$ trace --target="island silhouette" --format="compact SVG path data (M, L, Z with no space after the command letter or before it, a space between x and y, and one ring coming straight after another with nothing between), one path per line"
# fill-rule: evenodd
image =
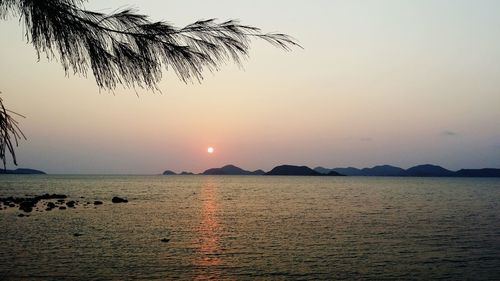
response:
M422 164L424 165L419 165L406 169L389 165L380 165L369 168L364 168L360 169L352 167L342 168L334 168L330 169L322 167L317 167L313 170L325 174L334 171L347 176L365 176L394 177L500 177L500 169L491 168L479 169L463 169L456 171L452 171L437 165L429 164Z
M484 177L500 177L500 169L496 168L466 169L462 169L455 171L450 170L437 165L429 164L419 165L406 169L389 165L380 165L369 168L357 168L353 167L335 168L331 168L317 167L313 169L307 166L287 165L279 165L267 172L261 169L250 171L241 168L235 165L230 164L219 168L210 168L201 173L197 174L187 171L177 173L171 170L166 170L161 174L165 176L183 175L181 176L198 175L221 175L256 176L352 176L375 177ZM4 169L0 169L0 174L29 175L44 175L48 173L40 170L25 168L19 168L14 170Z
M0 169L0 174L9 174L26 175L42 175L47 174L44 172L39 170L24 168L19 168L14 170L4 169Z
M429 164L419 165L406 169L390 165L380 165L369 168L357 168L353 167L339 168L331 168L317 167L313 169L307 166L285 165L279 165L267 172L261 169L254 171L249 171L231 164L218 168L211 168L197 175L230 175L253 176L353 176L376 177L500 177L500 169L493 168L473 169L463 169L456 171L450 170L437 165ZM162 175L195 175L192 173L184 172L179 174L167 169Z
M265 173L263 170L249 171L240 168L234 165L226 165L226 166L219 168L215 168L209 169L202 173L204 175L264 175Z

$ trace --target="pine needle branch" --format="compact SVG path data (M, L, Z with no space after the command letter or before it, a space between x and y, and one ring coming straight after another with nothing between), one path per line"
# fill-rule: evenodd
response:
M17 165L17 160L15 152L15 147L18 147L18 139L27 139L23 133L18 126L18 122L10 114L16 115L20 117L25 117L21 115L6 109L4 106L2 98L0 98L0 158L3 164L4 169L6 169L6 157L8 152L10 154L15 165Z
M198 21L180 29L165 22L151 22L146 15L139 14L131 9L125 9L107 14L84 9L82 0L0 0L0 17L5 17L9 14L19 14L22 22L26 28L26 39L33 45L39 57L44 54L50 59L58 57L65 71L85 75L91 70L100 89L114 90L119 84L128 87L138 87L155 90L162 76L162 69L172 69L183 82L201 81L205 70L211 72L219 70L222 64L233 62L239 65L248 56L251 42L253 38L261 39L277 47L289 52L293 46L301 47L296 41L286 34L272 33L264 34L259 28L243 25L234 20L218 23L213 19Z
M163 69L173 70L182 82L202 81L204 71L214 72L229 61L240 65L243 59L248 57L251 42L253 38L261 39L288 52L293 47L301 47L293 38L285 34L273 33L263 33L259 28L243 25L233 20L219 23L212 19L195 22L182 28L178 28L162 21L152 22L147 17L131 9L124 9L107 14L84 9L85 0L0 0L0 20L13 16L18 16L26 31L25 38L35 49L39 58L44 54L49 60L58 58L67 75L71 72L85 76L91 71L100 89L113 90L119 85L133 88L138 87L158 91L158 84L161 79ZM6 109L0 99L0 158L6 166L6 153L10 153L16 166L17 162L14 149L21 138L26 138L10 114L16 114Z

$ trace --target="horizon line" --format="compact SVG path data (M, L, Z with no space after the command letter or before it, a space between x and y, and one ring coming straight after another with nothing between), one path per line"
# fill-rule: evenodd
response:
M193 172L184 170L180 172L176 172L167 168L161 172L155 173L144 173L126 172L122 173L118 172L105 173L93 172L88 173L86 172L79 173L71 172L66 173L64 172L49 173L40 169L21 167L17 167L3 170L14 171L18 169L28 169L40 171L46 173L47 175L51 175L58 176L56 175L73 176L71 175L77 176L81 175L92 176L156 176L158 175L163 176L163 172L169 171L173 172L177 175L181 175L183 172L190 173L193 175L204 175L203 173L209 170L214 169L218 169L223 168L229 166L234 166L241 169L246 171L250 171L240 167L240 166L233 164L226 164L219 167L214 167L206 169L200 172ZM328 168L321 165L311 168L311 166L298 164L280 164L272 168L268 171L264 170L266 169L259 168L251 171L258 171L261 170L267 173L268 172L277 167L284 166L288 166L307 167L314 170L318 168L322 168L331 170L338 169L346 169L353 168L359 170L377 168L375 167L389 166L406 170L416 167L429 165L434 166L440 167L453 172L457 172L461 170L472 170L495 169L500 169L500 167L462 168L456 170L447 168L437 164L425 163L427 164L419 164L411 166L408 168L403 168L395 165L387 164L382 164L376 165L369 167L364 167L360 168L352 166L339 166L331 168ZM0 175L7 174L0 172Z

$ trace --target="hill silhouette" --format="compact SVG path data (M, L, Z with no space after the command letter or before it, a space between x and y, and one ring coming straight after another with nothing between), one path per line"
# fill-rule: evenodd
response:
M366 168L362 169L362 171L365 175L370 176L405 176L407 175L407 171L401 168L389 165L379 165L381 166L376 166L372 168Z
M9 174L26 175L45 175L46 173L42 171L33 169L23 168L17 168L19 169L11 170L6 170L0 169L0 174Z
M253 172L242 169L234 165L227 165L225 166L220 168L216 168L208 169L201 174L206 175L262 175L266 173L262 170L258 170Z
M274 168L270 171L266 173L266 175L271 176L344 176L334 171L330 171L329 173L325 174L320 173L306 166L281 165Z
M335 171L331 171L327 174L325 175L330 176L346 176L342 174Z
M455 176L460 177L500 177L500 169L486 168L484 169L462 169L456 172L455 171Z
M333 171L334 171L340 174L348 176L364 176L363 171L360 169L352 167L344 168L339 168L329 169L322 167L316 167L314 170L320 173L324 174L328 174Z
M264 175L267 173L263 170L259 169L260 170L253 171L252 174L255 175Z
M454 176L454 172L451 171L444 168L440 166L428 164L424 164L426 165L420 165L410 168L405 171L407 171L409 176L418 177L449 177Z
M271 175L296 176L319 176L324 175L306 166L281 165L274 168L270 171L265 174L267 175Z
M399 167L388 165L380 165L369 168L358 169L353 167L328 169L330 168L318 167L312 169L306 166L282 165L275 167L267 173L264 170L248 171L234 165L228 165L218 168L211 168L198 175L245 175L249 176L253 175L280 176L369 176L388 177L500 177L500 169L491 168L479 169L463 169L455 172L437 165L427 164L415 166L405 170ZM162 175L176 175L176 173L170 170L166 170ZM19 169L17 173L28 173L28 171L35 171L37 170ZM178 175L194 175L193 173L187 172L183 172ZM13 171L7 170L7 173L14 173Z
M315 171L326 175L332 171L334 171L347 176L376 176L399 177L500 177L500 169L491 168L479 169L463 169L455 172L437 165L427 164L422 165L418 165L405 170L401 168L389 165L382 165L371 168L366 168L360 169L352 167L344 168L336 168L330 169L322 167L318 167L314 169Z

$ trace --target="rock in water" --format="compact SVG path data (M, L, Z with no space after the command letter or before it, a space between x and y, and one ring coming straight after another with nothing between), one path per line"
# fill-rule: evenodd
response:
M94 203L92 204L97 205L101 205L104 203L101 201L94 201Z
M25 202L21 202L20 205L19 210L21 210L25 212L32 212L33 208L36 203L31 201L23 201Z
M55 203L51 202L50 201L47 205L47 210L50 210L56 208L56 207Z
M112 200L113 203L128 203L128 200L118 197L113 197Z

